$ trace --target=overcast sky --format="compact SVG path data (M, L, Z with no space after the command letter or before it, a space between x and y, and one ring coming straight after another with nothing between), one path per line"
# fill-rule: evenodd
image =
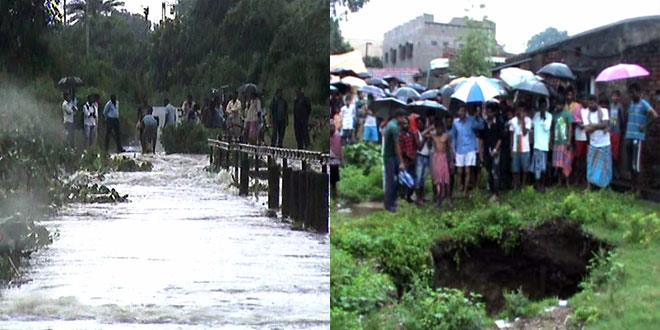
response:
M382 40L385 32L424 13L432 14L436 22L447 23L454 17L461 17L466 15L465 9L475 5L475 9L468 13L468 16L479 19L485 15L496 24L496 37L498 44L505 45L506 52L517 53L524 52L528 40L534 35L552 26L560 30L566 30L570 36L594 28L628 18L653 15L660 15L660 0L627 0L623 1L601 0L552 0L542 1L520 0L486 0L476 1L472 0L452 1L426 0L370 0L358 13L349 13L346 21L340 23L341 34L346 38L371 39ZM485 4L485 8L479 9L479 3Z

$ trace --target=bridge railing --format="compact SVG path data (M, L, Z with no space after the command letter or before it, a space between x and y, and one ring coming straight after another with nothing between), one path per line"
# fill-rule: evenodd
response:
M296 223L303 227L326 233L328 232L329 198L328 164L330 159L329 155L320 152L234 143L212 139L208 139L211 165L215 168L233 169L239 181L239 195L245 196L249 195L249 177L259 178L261 167L267 167L268 191L268 205L270 209L281 209L282 216L291 218ZM297 160L302 162L302 169L292 169L287 162L291 160ZM276 160L281 160L281 166Z

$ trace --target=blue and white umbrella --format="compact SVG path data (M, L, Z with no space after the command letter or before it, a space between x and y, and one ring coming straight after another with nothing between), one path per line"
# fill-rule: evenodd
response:
M497 82L485 77L481 76L479 77L472 77L458 84L452 97L466 103L482 103L501 95L501 86L498 86Z
M386 94L384 90L378 87L371 85L367 85L360 88L360 92L368 93L369 94L373 95L373 97L377 99L386 97Z

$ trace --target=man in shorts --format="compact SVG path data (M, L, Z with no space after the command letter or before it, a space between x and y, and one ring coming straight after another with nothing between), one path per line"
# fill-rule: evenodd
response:
M519 190L526 185L526 174L529 170L530 158L530 154L529 131L531 130L532 122L530 118L525 115L526 112L524 106L519 106L516 112L516 116L509 121L509 130L511 133L511 145L512 171L514 179L514 188Z
M471 176L471 167L476 166L477 154L477 138L475 131L484 129L485 124L483 120L479 117L468 116L466 107L464 105L459 108L458 115L460 116L454 122L450 132L451 137L454 144L454 152L456 159L457 174L459 181L459 188L467 198L469 187ZM465 174L465 179L462 180L463 174Z

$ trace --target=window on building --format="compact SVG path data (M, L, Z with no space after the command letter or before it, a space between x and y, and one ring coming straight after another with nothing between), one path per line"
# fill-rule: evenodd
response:
M411 42L408 46L409 50L408 48L407 55L410 60L411 59L413 58L413 46L414 46Z
M433 46L437 46L437 41L431 41L431 45Z
M389 53L385 53L384 60L384 61L386 65L389 61Z
M444 41L443 44L444 47L449 47L449 42L448 41Z
M390 54L391 62L392 64L396 64L397 58L397 50L395 49L391 49Z

